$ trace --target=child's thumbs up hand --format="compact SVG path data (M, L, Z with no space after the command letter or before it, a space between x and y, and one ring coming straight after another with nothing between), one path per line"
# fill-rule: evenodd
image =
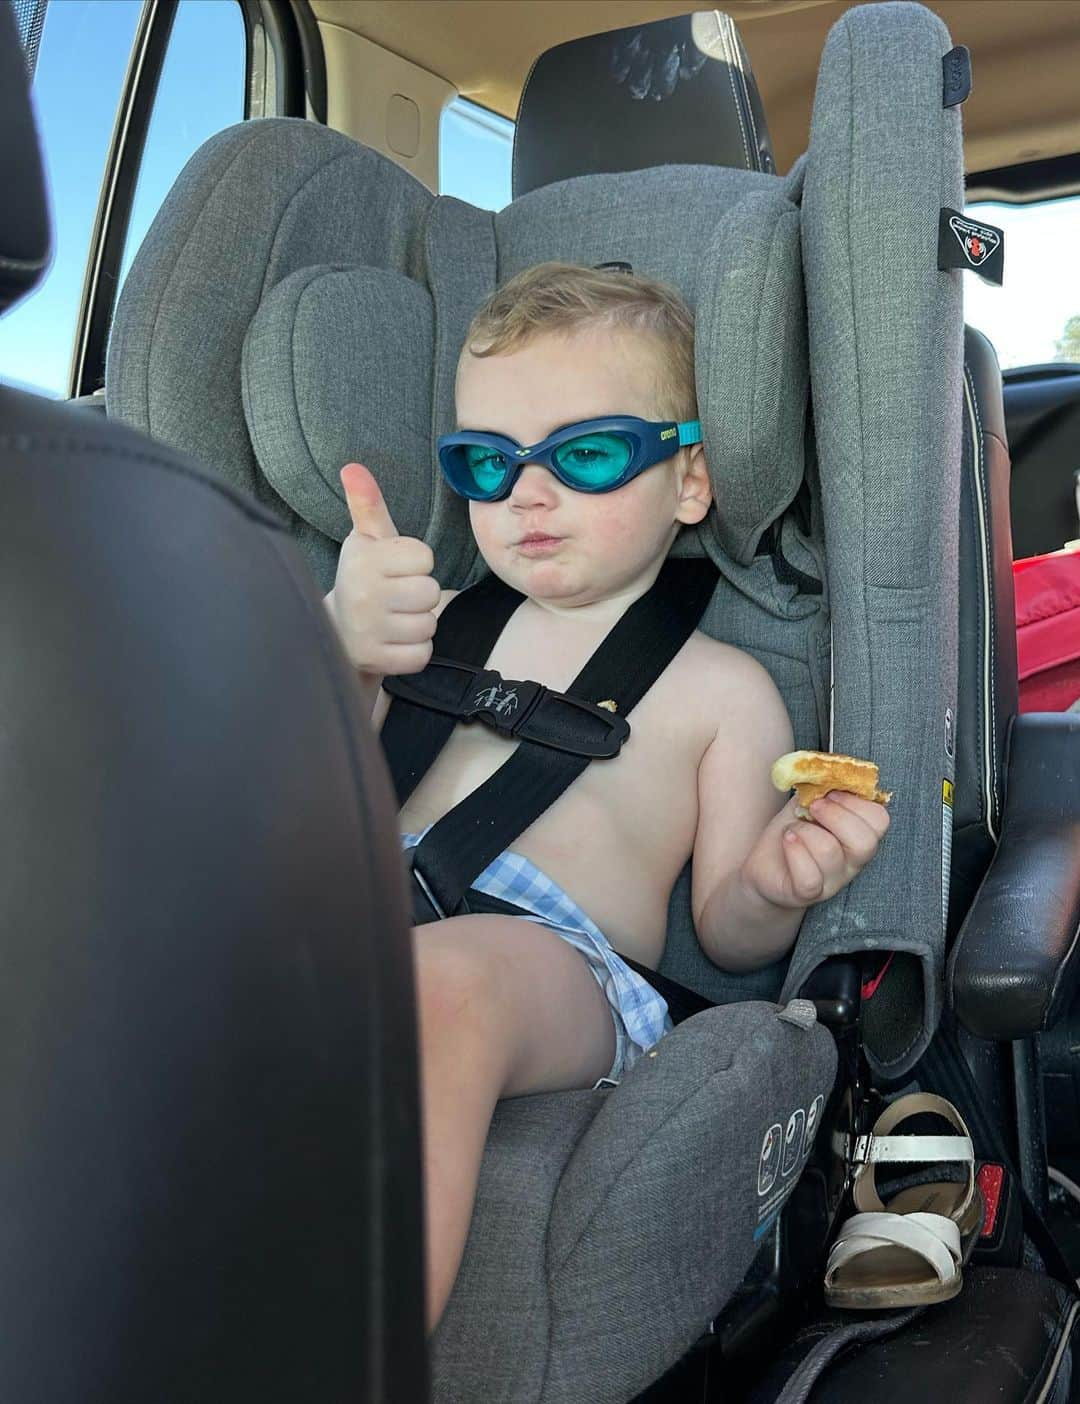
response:
M431 655L441 588L432 576L434 557L426 543L399 535L377 482L365 466L353 462L342 469L341 478L354 528L342 545L334 588L327 602L348 655L355 666L369 675L404 674L422 671Z
M340 475L354 531L363 536L376 540L395 538L399 536L377 482L368 468L358 463L349 463L342 469Z

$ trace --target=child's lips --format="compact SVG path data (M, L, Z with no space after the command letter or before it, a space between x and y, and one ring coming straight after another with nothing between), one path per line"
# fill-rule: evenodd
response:
M539 556L551 553L561 545L563 538L540 532L530 532L518 540L516 544L519 552L528 556Z

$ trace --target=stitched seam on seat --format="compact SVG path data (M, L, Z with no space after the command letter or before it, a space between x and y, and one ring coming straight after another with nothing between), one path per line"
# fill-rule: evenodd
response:
M516 139L516 130L525 106L527 94L537 66L544 55L542 54L535 58L528 72L519 100L515 124L515 139L512 146L512 169L511 173L512 193L512 199L517 198L516 193L518 166L518 143Z
M739 41L735 31L734 21L731 21L732 27L732 46L734 54L738 57L738 66L739 78L746 102L747 114L753 136L754 154L754 169L761 169L759 145L760 140L756 125L749 86L739 50Z
M21 434L0 434L0 448L10 448L22 453L30 452L104 454L136 462L145 463L189 479L226 499L253 521L284 534L285 528L281 522L258 504L225 483L205 476L193 467L182 462L107 443L93 443L59 437Z
M609 1201L619 1188L622 1180L640 1158L643 1149L647 1149L655 1139L686 1106L710 1091L717 1078L730 1074L734 1065L734 1059L722 1068L717 1068L709 1074L706 1080L672 1105L658 1125L651 1127L648 1133L640 1138L638 1146L626 1160L619 1171L609 1182L599 1202L587 1218L571 1245L565 1251L558 1264L549 1263L549 1280L553 1272L563 1270L597 1220L605 1213Z
M754 330L754 359L755 369L751 402L751 458L755 471L755 478L759 470L764 480L769 469L776 465L775 450L777 440L765 450L770 457L768 463L758 463L756 450L761 437L757 432L757 426L766 415L759 402L759 398L763 391L763 377L760 373L762 354L762 325L765 315L766 298L763 294L758 301L758 309ZM789 212L783 210L774 223L769 243L764 275L761 286L762 294L768 286L777 256L777 248L784 230L783 226ZM750 538L743 545L743 550L751 550L770 521L766 521L759 528L756 523Z
M745 163L748 170L753 169L750 157L748 143L734 78L734 57L731 51L727 29L725 25L721 24L720 29L728 74L734 105L744 149Z
M279 213L275 231L267 255L259 301L263 300L267 294L267 282L270 272L270 268L277 254L278 243L281 237L284 223L294 204L304 195L311 184L337 162L352 159L357 154L352 149L336 152L311 171L300 186L291 195ZM379 168L378 163L365 162L376 172ZM370 149L361 147L357 142L358 149L366 151Z
M981 538L977 497L979 489L973 484L971 517L977 579L975 593L977 616L976 647L976 694L977 700L976 731L976 786L978 797L978 812L982 822L992 821L992 816L986 812L981 772L983 724L989 718L988 707L983 687L984 671L981 645L984 634L981 558ZM962 439L969 434L972 439L972 475L981 478L979 471L979 429L973 430L965 407ZM974 387L965 363L963 377L971 403L975 403Z
M193 217L187 233L173 260L168 274L163 282L150 325L150 334L145 353L145 422L148 431L152 431L150 408L151 399L150 390L152 357L163 306L177 272L178 266L199 225L212 198L235 164L261 136L260 130L253 130L248 140L239 147L208 191L198 210Z
M294 411L302 443L310 461L310 466L314 471L314 476L334 495L332 489L322 476L319 463L316 459L307 433L300 407L297 389L296 370L296 333L302 304L307 294L317 281L321 281L321 277L312 277L300 291L293 312L290 334L290 386ZM298 509L290 503L294 510Z
M986 519L987 595L988 632L989 650L993 656L996 634L996 626L992 572L992 543L991 539L992 519L990 489L983 446L983 430L978 399L972 377L965 365L964 373L967 378L977 425L976 466L982 484ZM996 705L995 668L990 664L987 703L989 712L991 741L991 765L992 787L990 797L991 810L997 807L998 792L998 770L997 766L998 732Z

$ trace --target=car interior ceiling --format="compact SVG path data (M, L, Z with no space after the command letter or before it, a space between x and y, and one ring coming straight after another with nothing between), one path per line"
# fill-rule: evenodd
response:
M0 1360L0 1381L25 1391L29 1382L48 1378L57 1398L74 1402L96 1359L96 1336L111 1342L121 1324L111 1399L135 1402L166 1376L161 1398L194 1397L205 1385L183 1332L174 1329L186 1310L229 1316L229 1292L250 1290L249 1279L220 1281L216 1262L223 1253L265 1277L252 1318L227 1341L212 1340L206 1350L231 1397L279 1397L405 1399L414 1404L428 1397L417 1311L421 1232L415 1215L417 1146L407 1122L416 1120L408 1020L411 999L405 962L391 959L381 972L374 942L353 955L356 928L404 931L404 911L392 879L398 854L385 839L394 822L388 789L363 779L372 770L373 742L349 691L341 660L329 655L310 619L324 616L303 560L303 531L289 530L234 489L205 483L173 449L151 445L115 421L113 404L108 416L88 416L87 442L108 467L101 472L101 498L82 500L80 487L63 495L59 520L71 530L72 558L50 572L50 557L30 532L9 534L11 556L51 601L85 575L102 582L101 601L88 601L87 637L124 673L126 659L147 659L127 698L110 695L100 726L92 696L75 734L60 737L61 759L77 775L83 747L106 745L120 781L116 794L103 798L79 789L70 814L56 819L76 867L83 859L78 828L94 812L138 860L132 867L138 922L155 931L162 891L177 908L160 919L192 933L192 953L162 974L143 955L129 962L119 929L131 920L121 883L97 894L103 932L100 971L60 948L53 967L42 961L44 927L27 922L26 968L35 970L34 998L63 1005L73 983L84 982L102 1002L115 999L121 1033L103 1040L91 1014L76 1003L71 1030L27 1037L19 1051L35 1095L52 1109L57 1085L76 1088L75 1100L90 1105L123 1065L170 1066L171 1015L178 1004L198 1012L206 988L226 990L237 1028L215 1026L191 1087L172 1069L169 1093L181 1106L193 1093L207 1107L222 1149L211 1178L201 1163L189 1172L190 1137L168 1104L147 1096L148 1081L118 1113L109 1104L87 1135L99 1168L95 1178L78 1160L88 1208L86 1223L65 1224L53 1206L65 1204L69 1189L58 1172L64 1117L27 1117L27 1153L6 1183L43 1246L40 1252L22 1227L15 1257L26 1266L29 1302L48 1301L53 1279L59 1280L54 1319L59 1330L86 1313L73 1364ZM908 1074L949 1094L970 1114L981 1158L1002 1165L1004 1187L995 1237L989 1235L958 1301L909 1321L864 1331L866 1346L838 1358L840 1367L808 1375L800 1393L800 1372L837 1321L816 1317L781 1350L769 1337L778 1298L806 1305L796 1238L803 1223L821 1215L827 1175L824 1148L808 1169L808 1193L794 1198L772 1262L764 1265L718 1326L659 1383L636 1398L638 1404L765 1404L778 1398L850 1404L853 1399L900 1401L917 1392L981 1404L1000 1383L1003 1398L1066 1404L1069 1367L1061 1368L1079 1310L1068 1289L1051 1276L1072 1277L1080 1263L1080 1209L1057 1194L1053 1206L1046 1183L1046 1142L1066 1175L1080 1178L1080 1077L1073 1070L1080 1017L1068 1007L1078 970L1067 927L1080 880L1074 877L1078 806L1069 795L1045 809L1046 775L1065 771L1080 728L1017 727L1011 743L996 729L995 706L1006 719L1016 711L1009 531L1010 495L1014 554L1051 549L1074 531L1077 503L1064 486L1073 482L1073 447L1080 432L1080 374L1005 375L1004 396L993 351L979 334L969 334L965 350L964 482L960 494L959 670L972 687L959 703L963 725L957 771L976 783L966 834L958 819L949 932L953 954L942 1034L913 1066L880 1078L881 1088L897 1092ZM369 41L389 63L399 60L441 81L410 89L426 109L437 111L449 86L490 110L515 117L527 75L537 56L552 46L606 30L683 15L685 4L644 0L569 5L556 0L509 4L500 0L309 0L324 42L344 66L328 65L330 103L341 131L366 140L362 105L351 105L343 89L364 85L363 51L342 42L342 34ZM1080 70L1080 25L1057 0L982 0L941 0L930 7L946 22L955 44L966 44L976 53L974 92L963 108L966 171L993 172L1004 190L1023 163L1066 161L1055 177L1058 191L1071 188L1073 153L1080 153L1080 108L1073 75ZM785 174L806 146L819 63L828 32L850 5L844 0L734 0L725 9L739 24L766 110L778 171ZM258 854L271 857L277 837L267 835L252 811L279 803L285 793L341 862L353 848L365 855L355 887L339 891L329 869L311 873L297 886L285 862L271 862L265 889L252 896L225 876ZM100 1293L91 1313L82 1287L110 1270L109 1240L123 1234L130 1208L108 1190L109 1179L127 1185L161 1240L140 1251L165 1254L151 1269L164 1282L174 1254L183 1280L166 1292L167 1308L157 1312L135 1276ZM31 405L0 394L0 422L15 484L10 520L35 524L46 517L39 497L42 465L25 447L57 436L71 407ZM864 1095L867 1072L849 1012L869 986L867 963L835 961L804 988L837 1039L842 1078L850 1077L852 1100ZM172 769L173 746L188 743L198 731L200 765L217 766L233 780L221 813L206 814L197 778ZM316 747L310 776L301 781L285 761L296 742L322 735L327 706L338 707L349 726ZM208 543L198 580L188 580L180 554L161 549L154 534L165 519L172 531ZM163 620L129 606L132 583L157 568L165 560ZM32 688L14 689L16 723L40 759L51 743L44 717L24 706ZM234 570L268 622L256 653L242 606L216 607L230 593ZM310 1135L316 1117L343 1129L294 1172L287 1148ZM58 879L47 900L50 919L79 931L78 891ZM192 639L191 656L168 661L160 678L151 637L159 626ZM338 154L359 184L375 168L338 145L338 133L320 128L312 151ZM140 745L136 774L109 707L128 717L151 717ZM154 789L150 807L164 837L161 844L145 844L134 819L141 803L128 798ZM481 1399L455 1382L452 1368L436 1356L438 1404ZM215 876L220 888L178 880L168 846ZM508 1177L486 1191L485 1210L495 1201L514 1223L518 1181ZM774 541L748 553L747 569L776 572L784 557ZM121 347L138 373L133 317L129 308L118 317ZM249 752L244 720L251 710L268 712L253 729L258 763L248 771L236 758ZM718 1383L706 1360L722 1334L731 1382ZM899 1001L911 1001L917 978L899 960L892 974ZM316 930L321 920L338 944L310 940L298 958L293 943L296 929ZM20 1340L39 1328L30 1306L16 1303L12 1315ZM579 1385L560 1394L558 1379L528 1399L568 1401L586 1397ZM319 994L298 1010L290 1003L295 971L305 961L300 981ZM305 565L325 564L336 532L325 526ZM1067 1267L1037 1238L1047 1217L1066 1252ZM1003 819L1020 836L988 872ZM585 1128L583 1093L572 1110L551 1120L568 1139L576 1117ZM353 993L364 999L370 1026L359 1034L348 1014ZM205 699L184 669L195 662L200 677L214 677L213 696ZM60 683L71 690L79 686L77 663L91 645L82 643ZM166 1214L146 1184L165 1184L168 1175L174 1200ZM15 803L32 809L35 789L23 774ZM350 1335L350 1316L359 1300L363 1326L355 1352ZM320 1353L317 1386L305 1382L306 1356ZM350 1218L350 1186L359 1183L366 1209ZM26 671L38 688L40 648L26 653ZM129 484L114 464L138 459L141 473ZM346 242L336 253L328 239L327 265L349 264ZM166 703L170 689L191 703L187 718ZM276 688L277 707L258 709L259 688ZM348 1108L361 1101L371 1124L358 1126ZM475 1353L486 1328L483 1320L464 1341ZM308 130L290 147L300 171ZM201 1228L190 1254L184 1227L197 1219ZM512 1105L503 1120L512 1130L527 1114ZM1039 938L1043 928L1061 939L1049 954ZM74 1272L62 1272L69 1228ZM518 196L530 187L524 162L518 169ZM267 1255L267 1243L280 1229L282 1251ZM838 1128L851 1107L830 1104ZM290 1210L299 1200L311 1220L300 1223ZM122 573L104 565L131 551ZM535 1322L521 1322L522 1355ZM34 859L35 880L42 883L49 866ZM64 453L77 455L79 435L72 433ZM64 459L59 481L70 482L72 464ZM172 256L166 255L161 277L173 278ZM270 1148L268 1171L252 1156ZM249 1342L270 1340L266 1352L248 1350ZM0 605L0 637L9 636L5 613ZM349 1277L359 1257L367 1276ZM276 1089L273 1097L252 1094L252 1087ZM51 1083L42 1071L53 1064L60 1072ZM244 943L243 933L258 930L261 940ZM342 1072L327 1080L326 1059ZM1013 1028L1005 1009L1021 1011ZM286 496L290 516L303 510ZM41 689L56 688L56 678L46 677ZM245 411L251 395L245 366ZM144 1333L136 1351L125 1343ZM1042 1027L1041 1051L1031 1034ZM301 263L291 278L309 276ZM1022 1249L1025 1232L1037 1247ZM235 199L246 198L237 177ZM985 756L970 737L986 742ZM116 415L137 425L136 414ZM1048 894L1040 907L1036 887Z
M562 0L539 0L525 4L487 0L312 0L312 11L322 27L351 31L450 83L463 96L512 120L527 73L538 54L572 38L685 13L687 6L679 0L589 0L569 5ZM965 167L970 174L1080 152L1080 116L1075 103L1075 75L1080 69L1080 34L1071 5L1057 0L939 0L932 6L948 26L953 40L977 52L978 61L972 93L965 105ZM739 25L769 121L778 169L783 173L805 148L818 61L828 32L851 0L741 0L723 7Z

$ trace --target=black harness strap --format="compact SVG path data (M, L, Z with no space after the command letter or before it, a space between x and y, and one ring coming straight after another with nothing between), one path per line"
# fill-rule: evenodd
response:
M384 677L383 688L390 695L448 715L461 722L480 721L507 736L544 745L592 759L614 758L631 732L627 721L610 710L612 702L606 708L551 690L534 681L506 679L497 671L433 655L425 669L417 675Z
M554 802L590 763L588 758L523 741L497 772L436 823L412 853L414 875L439 917L456 911L474 879ZM691 635L710 599L716 581L715 567L706 560L667 560L652 588L629 608L599 646L567 692L592 703L614 698L624 718L646 693ZM448 737L455 720L437 713L442 737L439 747L427 749L427 769ZM437 635L439 654L450 657L450 650ZM416 768L412 788L424 772Z
M469 664L483 665L508 621L525 597L491 574L453 598L439 616L434 644L439 655ZM405 803L449 739L458 719L394 696L381 731L381 742L394 784L399 810Z

